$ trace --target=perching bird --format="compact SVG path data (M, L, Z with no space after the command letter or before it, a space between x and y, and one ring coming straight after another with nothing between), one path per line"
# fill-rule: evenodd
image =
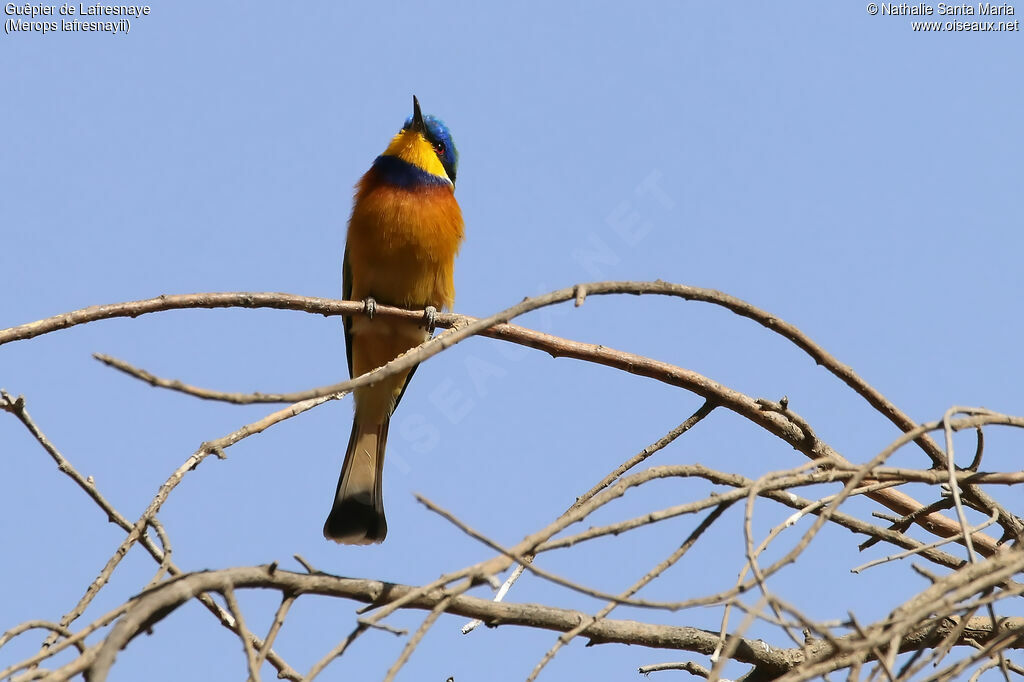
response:
M343 297L348 300L364 300L367 315L345 318L346 353L350 375L354 378L383 365L431 337L435 312L454 303L453 262L463 237L463 217L453 194L458 156L450 134L443 122L432 116L423 116L415 96L413 114L357 185L353 209L349 224L343 271ZM387 529L382 500L382 473L389 421L416 368L411 369L354 391L354 422L332 509L323 529L326 538L345 544L370 544L383 542ZM372 317L377 303L427 311L424 323Z

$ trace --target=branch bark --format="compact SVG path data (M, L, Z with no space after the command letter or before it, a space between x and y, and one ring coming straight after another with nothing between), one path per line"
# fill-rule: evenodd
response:
M118 652L136 637L151 628L199 593L254 588L278 590L285 594L340 597L375 605L382 605L404 597L419 589L411 586L364 579L343 578L324 574L301 574L257 565L188 574L166 582L142 595L117 622L105 640L91 648L88 653L55 673L61 680L86 671L93 682L104 682ZM436 589L419 595L406 603L406 608L432 611L442 604L445 613L482 619L488 626L514 625L569 633L591 618L589 613L533 604L498 602L464 595L453 596L444 590ZM630 620L599 619L588 626L586 636L591 644L618 643L687 651L711 655L720 641L717 633L690 627L649 624ZM751 679L772 679L811 662L827 661L835 658L834 647L824 640L809 647L778 649L759 641L742 640L734 655L735 659L754 666L759 676ZM904 650L937 644L960 622L955 618L928 619L908 633L901 646ZM974 618L966 625L972 642L979 642L1011 632L1024 632L1024 618L1006 618L994 627L988 618ZM858 636L853 635L837 640L842 644L855 640ZM1019 640L1012 646L1024 648L1024 641ZM960 644L969 644L966 637Z

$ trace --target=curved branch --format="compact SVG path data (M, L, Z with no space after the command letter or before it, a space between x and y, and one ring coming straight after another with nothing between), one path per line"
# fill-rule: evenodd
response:
M513 318L542 307L573 299L579 304L586 294L657 294L715 303L782 333L807 351L818 348L797 329L740 300L717 291L656 281L652 282L605 282L574 286L529 299L486 318L475 319L453 314L439 314L437 325L451 329L372 372L330 387L331 392L350 390L379 381L381 377L409 369L470 336L481 334L544 350L556 357L572 357L602 364L689 390L754 422L810 458L844 465L849 462L808 430L804 420L784 406L779 409L766 409L766 404L720 384L696 372L645 357L592 344L579 343L505 323ZM28 338L91 321L182 308L261 307L298 310L326 315L362 313L362 303L271 293L214 293L167 296L119 304L93 307L0 331L0 344ZM887 490L870 493L871 498L902 515L909 515L922 505L901 492ZM1013 529L1022 524L975 486L964 485L964 494L987 511L998 510L1003 527ZM938 513L917 522L932 532L947 538L959 532L959 527ZM376 314L421 322L422 313L388 306L378 306ZM824 365L845 368L821 350L814 358ZM935 443L921 430L915 434L915 441ZM994 542L987 542L983 551L988 556L995 550ZM848 367L845 375L857 377Z
M256 588L279 590L287 594L312 594L346 598L376 605L383 605L407 596L420 588L371 580L344 578L321 574L301 574L263 567L242 567L188 574L162 584L140 597L118 621L103 642L57 672L63 677L89 670L91 681L104 681L118 652L134 639L200 592ZM443 590L431 590L408 601L405 607L432 611L445 602L443 612L480 619L491 625L516 625L569 633L590 617L585 612L533 604L498 602L464 595L454 596ZM591 644L614 643L633 644L656 648L683 650L710 655L720 640L716 633L691 627L648 624L629 620L601 619L589 625L586 634ZM778 675L811 662L831 660L837 653L831 644L823 642L808 648L778 649L753 640L741 640L734 654L735 660L753 665L757 670ZM915 648L941 642L943 634L949 632L951 618L925 620L904 637L904 645ZM970 624L971 640L979 641L1014 630L1024 632L1024 618L1005 619L994 629L989 618L974 618ZM857 641L858 634L838 639Z
M851 367L842 363L795 326L743 300L716 290L655 280L655 282L613 281L579 284L526 300L510 309L522 309L501 321L538 308L571 300L579 307L587 296L620 294L643 295L662 295L714 304L754 321L789 340L850 387L904 432L914 428L917 424L883 395L855 373ZM229 292L170 295L130 302L93 306L0 331L0 345L97 320L139 315L173 309L241 307L295 310L326 315L353 315L363 312L363 303L267 292ZM378 306L377 315L422 321L422 312L387 306ZM448 313L437 315L437 326L447 328L474 321L471 317ZM946 460L935 443L926 437L918 441L938 465ZM495 330L494 337L505 338L501 332Z
M815 459L838 457L836 453L818 440L809 445L805 434L798 425L778 412L765 410L751 398L727 388L695 372L633 354L615 351L592 344L579 344L504 323L513 318L545 306L576 298L580 287L570 287L526 300L487 318L475 319L453 314L439 314L437 324L450 330L387 364L378 374L370 373L336 385L333 392L352 389L374 383L383 375L408 369L472 335L480 334L511 340L561 356L592 360L636 374L655 378L692 391L746 417L780 437ZM362 312L362 303L270 293L209 293L165 296L140 301L92 307L0 331L0 344L26 339L91 321L184 308L258 307L299 310L326 315L351 315ZM611 282L584 286L587 293L660 293L688 297L695 291L710 291L664 283ZM422 321L422 313L388 306L377 306L376 315Z
M952 471L952 462L926 434L934 425L918 426L883 396L794 327L722 292L659 282L608 282L577 286L527 300L482 320L448 313L439 317L439 326L451 329L376 371L330 387L330 393L378 382L382 377L413 366L472 335L481 334L543 350L555 357L571 357L604 365L678 386L705 397L708 410L721 405L752 421L822 465L847 470L834 472L835 479L848 478L852 482L837 499L837 505L863 480L904 480L915 477L905 470L855 468L812 431L808 423L782 403L754 399L683 368L596 345L578 343L508 324L509 320L531 310L572 299L580 306L588 294L659 294L712 303L749 318L787 338L848 385L905 432L901 442L916 441L934 461L950 466L950 472L921 472L916 480L939 478L957 479L963 487L964 499L977 508L993 511L1008 533L1022 525L972 484L976 482L1013 484L1020 481L1020 475ZM362 303L300 297L284 294L240 294L169 296L108 306L96 306L0 332L0 344L32 337L95 320L180 308L261 307L298 310L326 315L350 315L362 313ZM127 611L103 642L89 649L75 664L80 672L91 666L101 680L121 647L193 596L213 589L229 594L234 588L259 587L284 590L277 584L246 584L233 572L237 570L260 570L272 579L288 574L268 567L193 574L159 584L125 606ZM458 605L476 601L490 608L519 607L547 609L530 605L500 604L463 595L462 591L373 584L385 586L373 602L397 608L401 599L407 606L480 617L493 624L503 622L574 632L588 615L551 608L545 617L570 615L572 630L527 621L516 623L500 613L489 616L457 610ZM761 658L743 651L751 643L740 639L736 660L749 660L761 674L793 671L792 659L816 664L811 647L781 650L758 646ZM897 644L935 615L932 611L915 613L919 606L914 599L884 627L892 628L874 644L876 651L894 650ZM480 565L472 580L528 550L533 553L548 529L528 538L502 556ZM903 514L919 509L921 505L896 491L871 488L870 497ZM129 528L128 542L136 542L169 490L166 483L141 519ZM674 636L682 632L698 645L707 634L713 651L721 642L720 635L690 628L673 628ZM940 520L948 525L948 533L961 533L960 526L938 513L921 524L940 536ZM196 455L222 454L219 449L231 444L241 431L220 441L204 444ZM965 587L977 591L979 585L987 589L1008 575L1005 570L998 575L987 573ZM379 314L421 321L421 312L380 306ZM262 652L249 645L252 639L241 625L239 631L245 640L251 670ZM982 417L954 422L959 425L991 423L996 419L1014 419L988 413ZM992 539L981 535L984 554L994 553L997 547ZM832 657L844 652L835 639L828 639ZM596 627L589 630L593 643L620 639L601 639ZM201 576L221 575L210 588ZM622 621L603 621L612 624L661 628ZM944 424L948 430L956 428L948 413ZM290 588L286 595L298 595L308 590ZM326 576L290 574L307 580ZM945 625L935 620L930 626L937 631ZM781 662L774 654L786 654L791 658ZM270 402L265 395L249 402ZM945 582L947 603L952 583ZM165 381L148 374L147 382ZM7 408L17 404L4 395ZM536 620L537 613L519 616ZM991 625L992 619L972 619ZM1024 633L1024 624L1012 625ZM1019 570L1019 557L1011 568ZM945 639L958 639L957 632ZM881 464L884 455L872 461Z
M101 495L93 482L82 475L53 445L29 415L22 397L15 399L0 389L0 409L14 414L57 463L59 470L78 484L97 504L107 515L108 519L130 534L135 526ZM140 533L137 539L158 564L173 577L185 573L171 559L170 545L159 521L154 516L147 519L148 526L154 529L160 538L161 545L157 545L147 533ZM23 663L31 667L71 645L82 648L80 641L96 629L104 626L120 614L115 613L99 620L69 638L58 642L54 635L48 637L41 652ZM252 644L265 652L265 658L276 668L280 679L299 680L299 676L276 651L268 648L268 643L254 636ZM61 619L67 626L80 615L109 577L106 567L76 606ZM223 626L238 634L237 624L221 606L205 593L197 596L197 600L211 612ZM0 670L0 679L20 668L16 666ZM264 421L243 428L242 432L249 433ZM108 561L109 571L113 571L115 566ZM225 441L220 447L229 446L230 442ZM0 636L0 647L4 640Z
M475 334L530 310L571 300L579 307L588 295L630 294L635 295L662 295L714 304L754 321L789 340L850 387L904 432L914 428L916 423L846 365L840 362L795 326L738 298L716 290L655 280L655 282L613 281L579 284L526 300L491 318L494 322L476 329ZM143 314L175 309L236 307L293 310L326 315L355 315L363 312L363 303L267 292L228 292L167 295L143 300L89 307L0 331L0 345L98 320L119 317L136 317ZM421 321L423 312L378 305L377 315ZM451 313L437 314L437 327L448 328L475 322L474 318ZM937 445L926 436L918 441L938 465L946 460ZM485 335L497 338L509 338L520 334L495 328ZM522 338L523 345L532 345Z
M294 403L313 398L325 396L338 392L334 386L330 386L289 393L269 393L257 392L251 393L227 392L190 385L178 380L168 379L160 377L117 358L101 353L93 353L94 358L104 364L152 386L175 391L201 399L239 404L274 403Z
M620 294L643 295L663 295L714 304L754 321L789 340L850 387L903 431L914 428L916 423L846 365L840 362L795 326L743 300L716 290L660 281L653 282L613 281L579 284L526 300L509 310L522 307L524 312L571 300L579 307L587 296ZM279 293L228 292L168 295L137 301L89 307L0 331L0 345L93 321L118 317L136 317L143 314L175 309L240 307L294 310L325 315L353 315L363 313L363 303ZM380 305L375 314L421 322L422 312ZM437 327L449 328L473 322L475 318L451 313L437 314ZM519 337L525 343L521 330L496 329L485 335L503 338ZM933 443L936 458L942 454ZM518 312L507 318L523 314Z
M789 340L854 390L903 431L913 429L917 424L852 370L818 345L795 326L740 299L716 290L659 281L652 282L614 281L580 284L526 300L510 309L523 311L504 316L506 320L534 309L571 300L579 307L586 296L621 294L644 295L663 295L715 304L754 321ZM168 295L137 301L89 307L0 331L0 345L33 337L93 321L118 317L136 317L143 314L175 309L236 307L293 310L324 315L355 315L363 312L363 303L279 293L229 292ZM530 336L521 329L501 329L492 324L488 335L530 345ZM375 314L421 322L422 312L380 305ZM475 322L475 318L449 313L437 315L437 327L449 328ZM933 443L936 458L942 455ZM535 341L546 335L537 335Z

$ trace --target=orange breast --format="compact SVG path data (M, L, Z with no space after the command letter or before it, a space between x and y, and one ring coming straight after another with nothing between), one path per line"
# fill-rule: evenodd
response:
M352 283L351 299L358 300L371 296L379 303L415 308L431 305L437 308L452 307L454 300L454 260L463 236L463 221L461 211L449 186L433 185L404 189L376 183L372 169L360 181L349 226L347 246Z

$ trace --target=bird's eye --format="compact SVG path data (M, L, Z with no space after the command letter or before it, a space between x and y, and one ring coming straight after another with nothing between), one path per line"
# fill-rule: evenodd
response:
M434 149L436 153L440 156L444 155L445 151L446 151L446 147L444 143L439 141L434 144Z

